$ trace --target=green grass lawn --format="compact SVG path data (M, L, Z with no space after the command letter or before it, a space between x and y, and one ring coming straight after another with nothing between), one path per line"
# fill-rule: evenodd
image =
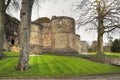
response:
M117 53L105 52L105 54L111 56L116 57L120 57L120 53Z
M104 52L105 55L103 56L107 55L105 56L112 57L120 57L120 53L108 52ZM89 55L93 56L96 55L96 52L91 52Z
M19 53L15 52L11 52L6 51L2 52L7 56L19 56Z
M16 72L15 67L17 64L18 59L17 57L13 57L7 58L0 60L0 77L16 77L23 76L21 77L26 76L69 76L73 75L71 76L87 75L101 74L112 73L116 73L120 72L120 67L117 67L104 64L94 62L86 60L79 58L63 56L47 55L42 55L38 56L30 56L30 58L29 63L31 68L27 71L17 71Z

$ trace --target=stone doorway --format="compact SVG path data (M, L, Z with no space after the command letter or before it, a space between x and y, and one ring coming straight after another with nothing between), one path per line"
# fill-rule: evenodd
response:
M15 44L15 40L13 38L11 41L11 45L14 45Z

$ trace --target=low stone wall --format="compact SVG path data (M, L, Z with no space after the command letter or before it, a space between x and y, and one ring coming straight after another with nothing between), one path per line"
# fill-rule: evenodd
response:
M89 60L98 62L102 63L106 63L110 62L108 58L106 57L107 58L103 57L93 56L85 56L87 55L81 57Z
M74 49L70 48L56 48L48 47L44 47L37 45L31 45L30 48L30 54L37 54L35 55L44 54L49 54L62 55L74 55L78 54L78 51Z
M51 53L57 55L74 55L78 54L78 51L74 49L70 48L54 48Z
M37 54L35 55L39 54L42 54L42 47L38 45L30 45L30 54Z
M120 58L113 58L110 60L110 64L118 66L120 66Z
M42 51L43 49L42 54L48 53L46 54L51 54L52 52L52 47L43 47L42 49Z
M111 57L103 57L91 56L83 56L83 58L94 61L98 62L112 65L116 66L120 66L120 58L114 57L115 58Z

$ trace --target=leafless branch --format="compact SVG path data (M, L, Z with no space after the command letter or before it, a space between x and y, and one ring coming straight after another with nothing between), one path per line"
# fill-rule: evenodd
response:
M107 28L112 26L116 28L116 26L114 25L120 24L120 5L118 5L118 2L120 2L119 0L110 0L112 1L101 0L100 4L101 12L102 16L104 20L103 19L104 25L105 28L103 29L109 29ZM95 1L97 0L95 0L92 2L89 0L90 1L85 0L81 0L83 1L78 5L77 6L76 11L78 8L79 12L78 10L79 14L79 18L78 18L77 22L79 26L88 25L92 24L92 25L97 27L98 26L97 22L98 24L97 18L98 20L98 15L96 9L97 5ZM109 32L115 29L113 27ZM89 5L88 3L89 1Z
M5 6L5 11L9 5L11 1L12 0L8 0Z

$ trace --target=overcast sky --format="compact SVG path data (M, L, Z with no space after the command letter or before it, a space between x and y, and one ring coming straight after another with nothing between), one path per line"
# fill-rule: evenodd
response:
M73 6L74 4L79 2L81 0L56 0L56 2L53 0L49 0L51 1L41 2L39 9L38 8L34 6L32 14L32 21L36 20L38 18L43 17L47 17L51 18L53 15L58 16L68 16L74 18L76 20L77 18L74 11L72 10L74 10L74 6ZM84 28L80 29L82 28L78 29L76 27L76 33L80 35L81 36L81 40L85 40L91 42L92 40L96 40L97 39L97 35L96 33L95 35L96 31L90 31L88 32L83 29ZM14 11L10 11L9 14L17 18L19 18L19 12L17 12L13 10ZM105 37L104 36L104 40L107 41L107 38ZM116 39L118 37L117 35Z
M50 18L54 15L59 16L69 16L75 19L76 21L77 19L77 18L75 14L74 9L75 6L72 5L74 5L80 1L81 0L56 0L56 2L53 1L49 2L43 2L43 4L41 4L41 9L40 7L39 14L35 13L34 12L37 12L38 11L35 7L33 10L33 12L32 20L34 20L38 18L38 17L42 17L46 16ZM96 35L95 33L93 37L93 34L91 35L92 32L90 32L90 35L86 34L85 30L81 29L78 30L76 27L76 33L80 35L81 39L81 40L85 40L91 42L92 40L96 40Z

